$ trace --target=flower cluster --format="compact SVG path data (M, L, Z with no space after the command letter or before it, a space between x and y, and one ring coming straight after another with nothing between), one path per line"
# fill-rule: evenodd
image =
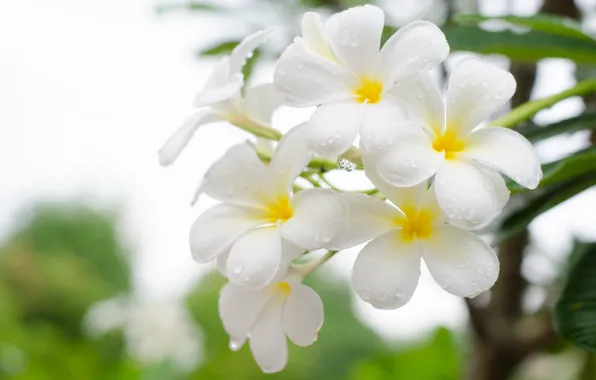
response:
M473 297L489 289L498 278L499 262L490 246L470 231L489 224L510 199L502 173L527 189L537 187L542 175L540 163L530 143L516 132L503 128L480 125L512 97L517 83L509 72L477 59L464 59L452 70L445 98L428 73L449 56L449 46L441 30L430 22L416 21L402 28L380 47L384 21L383 11L369 4L337 13L323 23L317 13L306 13L302 20L302 37L296 37L277 62L273 83L249 89L243 98L241 66L252 50L265 41L270 31L257 32L241 43L229 56L221 59L203 91L199 95L195 105L210 107L194 116L173 135L160 153L162 164L169 164L176 158L200 124L224 120L259 136L277 140L282 135L270 126L271 113L281 104L296 107L318 107L308 122L292 128L280 141L271 157L244 144L231 147L206 173L201 190L222 203L204 212L193 225L190 234L191 252L198 263L214 261L229 281L220 294L219 311L233 349L239 349L247 339L255 359L265 372L283 370L287 360L287 338L300 346L312 345L323 322L323 305L319 296L302 282L305 277L339 251L365 243L351 272L353 285L360 298L379 309L397 309L409 301L417 286L422 258L437 283L448 292L461 297ZM324 180L323 173L329 169L329 160L357 155L361 166L377 190L364 193L339 191ZM294 261L317 249L329 250L321 259ZM298 176L309 180L313 187L297 186ZM353 145L360 135L358 148Z

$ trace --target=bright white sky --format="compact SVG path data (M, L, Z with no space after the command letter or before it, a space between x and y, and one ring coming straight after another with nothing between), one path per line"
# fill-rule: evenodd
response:
M192 110L190 104L208 75L213 62L196 60L192 54L198 46L207 44L225 30L243 34L233 22L209 16L199 17L177 12L159 18L154 11L154 3L147 0L18 0L0 0L0 174L4 184L0 192L0 237L10 232L17 212L37 200L64 200L81 199L99 207L117 210L121 216L123 234L135 256L137 288L142 297L179 297L200 274L203 269L191 260L187 240L189 226L200 212L214 203L205 198L194 209L189 206L190 197L206 168L230 146L248 138L244 133L223 125L210 126L200 130L190 147L176 164L166 170L158 166L156 152L168 136ZM396 312L377 311L358 300L356 309L366 322L393 337L410 337L438 324L461 326L465 321L465 310L461 301L438 288L425 272L417 293L408 305ZM570 244L572 233L580 233L587 238L595 238L596 214L584 211L596 209L596 191L590 191L538 219L531 228L536 234L536 251L526 267L529 276L550 276ZM557 92L573 84L572 66L563 61L553 60L541 64L539 85L534 96L539 97ZM540 152L546 158L557 158L563 149L574 149L585 143L585 133L540 145ZM571 99L539 115L541 121L554 120L581 111L581 102ZM339 273L347 278L357 251L348 251L335 260ZM486 0L482 9L495 15L504 11L499 2ZM277 118L285 124L306 115L300 112ZM527 14L537 7L533 0L516 12ZM265 69L260 76L266 81L270 72Z

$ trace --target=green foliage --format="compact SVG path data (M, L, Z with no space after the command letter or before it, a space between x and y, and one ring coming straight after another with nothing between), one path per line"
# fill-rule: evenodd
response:
M527 124L517 128L515 130L525 136L530 141L534 143L555 136L565 134L569 134L584 130L596 130L596 112L588 112L577 116L556 122L555 123L543 126L538 126L534 124Z
M596 42L572 37L532 30L522 35L508 30L491 32L482 29L476 26L462 25L446 25L443 30L453 51L469 51L484 54L502 54L513 60L533 62L546 58L566 58L581 63L596 64Z
M171 11L176 10L182 10L204 12L220 12L224 10L212 3L198 2L191 1L191 2L180 3L178 4L174 3L166 4L161 4L156 7L157 14L160 14Z
M352 375L351 380L383 380L387 379L398 380L424 379L433 380L457 380L462 378L460 366L460 353L454 341L453 335L448 330L441 328L436 331L434 335L428 342L424 342L415 347L395 353L385 353L359 365L357 369Z
M228 41L221 42L212 46L198 51L196 55L200 57L207 56L217 56L226 54L230 54L233 50L240 42L239 40L230 40Z
M228 347L228 337L222 327L217 311L218 292L225 281L219 274L213 273L205 277L190 296L188 302L191 311L205 332L205 340L206 364L193 375L192 379L231 379L244 380L267 379L311 379L344 380L353 365L361 361L369 359L386 350L385 344L374 333L361 325L353 315L350 295L346 284L342 282L332 282L317 278L309 278L308 284L314 288L322 297L325 308L325 324L320 332L318 341L312 346L307 348L295 347L290 342L290 354L288 366L282 373L270 375L263 374L254 361L246 344L239 352L232 352Z
M576 242L574 249L570 258L567 280L555 309L555 323L558 333L579 347L592 351L596 351L596 243L586 243Z
M503 221L499 235L499 241L516 235L529 225L529 223L541 214L545 212L596 184L596 171L592 170L570 180L561 182L545 188L542 194L531 200L521 209L515 212L509 216Z
M558 16L550 14L538 14L531 16L524 17L512 15L494 17L486 16L479 14L464 14L456 17L455 21L460 24L477 24L486 21L504 21L513 25L530 28L530 29L556 35L557 35L595 42L592 38L581 31L581 24L570 18Z

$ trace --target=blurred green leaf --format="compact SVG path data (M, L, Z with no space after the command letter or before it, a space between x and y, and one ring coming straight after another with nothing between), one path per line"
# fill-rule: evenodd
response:
M596 42L566 36L551 34L533 30L523 34L518 34L511 31L502 31L490 32L475 26L461 25L448 25L442 28L453 51L470 51L483 54L502 54L513 60L533 62L546 58L566 58L579 63L596 64Z
M568 273L567 280L555 309L555 326L559 334L581 348L592 351L596 351L596 243L585 243L577 242L570 258L570 267Z
M510 128L518 125L529 120L537 113L542 110L550 107L562 100L575 96L582 96L596 91L596 79L592 79L590 80L582 81L573 87L560 93L544 98L525 103L514 109L509 113L491 123L492 125Z
M573 178L584 175L586 173L596 171L596 147L592 146L559 160L542 165L543 177L539 185L542 188L547 187L562 182L567 181ZM524 192L528 190L511 181L507 181L508 188L514 193Z
M217 56L226 54L230 54L233 50L240 42L239 40L229 40L231 41L226 41L218 43L213 46L197 51L196 55L200 57L205 56Z
M163 4L157 5L156 10L158 14L161 14L169 11L178 10L184 10L206 12L220 12L224 10L222 8L211 3L197 2L186 2L188 3L170 4Z
M527 124L515 129L518 132L525 136L530 142L536 142L562 134L567 134L585 130L596 130L596 112L590 112L574 117L559 121L555 123L543 126L539 126L534 124Z
M527 27L539 31L551 34L575 38L595 42L592 38L584 33L581 29L581 24L570 18L558 16L550 14L541 14L525 17L511 15L494 17L479 15L481 14L465 14L456 16L455 21L460 24L476 24L487 21L503 21L518 26Z
M596 171L592 171L568 181L561 182L544 189L543 193L530 201L527 205L509 216L502 223L499 240L503 240L516 235L531 223L534 218L587 189L596 184Z

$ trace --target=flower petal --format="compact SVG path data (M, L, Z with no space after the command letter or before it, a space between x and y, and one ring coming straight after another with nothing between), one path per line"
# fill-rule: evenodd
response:
M235 74L230 77L226 83L222 83L219 87L215 87L210 89L205 89L197 94L193 103L193 106L197 107L201 107L215 104L216 103L229 100L239 93L244 83L243 79L241 74Z
M380 102L373 104L367 104L364 111L362 122L360 146L364 154L370 157L376 157L384 154L392 149L397 140L399 140L403 134L408 134L412 128L418 127L414 122L410 121L406 110L401 102L391 95L386 95Z
M283 136L274 153L269 167L271 171L274 191L285 194L289 193L294 182L312 158L313 154L308 151L307 146L307 134L306 123L295 127Z
M256 291L241 287L228 282L220 291L218 309L225 331L230 335L233 342L235 342L235 349L239 349L245 341L263 308L271 296L269 292L263 291Z
M229 249L232 244L242 235L262 222L240 207L236 207L226 204L220 204L205 211L192 225L189 236L191 252L194 260L201 263L209 262Z
M346 67L353 73L359 76L374 75L378 63L380 42L384 24L384 13L380 8L370 5L356 6L335 14L328 19L325 24L328 40L334 54L342 65Z
M245 286L254 289L259 289L271 282L271 281L280 270L282 253L282 241L279 231L276 227L264 227L246 234L237 240L232 247L227 263L227 277L231 282L240 286Z
M380 177L377 171L377 167L375 162L365 155L363 158L363 163L366 175L376 188L394 204L399 208L405 208L418 210L421 206L426 196L427 190L427 186L426 182L407 188L403 187L396 187L391 185Z
M341 101L324 104L319 107L313 115L307 125L308 135L308 144L309 150L316 154L326 157L335 157L346 151L352 144L356 138L361 127L362 121L362 116L366 106L350 100L348 101Z
M506 175L522 186L532 189L537 187L542 177L542 171L539 159L533 147L529 141L519 133L506 128L496 127L487 127L472 132L469 136L464 154Z
M403 218L403 214L399 210L387 203L377 198L363 194L351 193L345 193L340 195L348 208L348 217L345 226L326 248L334 250L339 250L346 249L365 242L384 234L395 228L396 220Z
M358 256L354 265L352 276L352 280L355 290L362 299L378 309L396 309L406 304L411 298L416 288L420 274L420 256L418 244L414 241L406 242L402 240L399 231L392 231L375 239L366 245Z
M447 93L447 127L460 137L468 133L478 126L482 121L486 120L496 111L509 101L515 92L516 88L515 78L509 72L491 64L470 58L464 60L457 64L450 75Z
M300 283L294 282L289 283L291 291L288 295L283 309L282 320L284 330L290 340L298 346L308 346L314 343L317 338L317 334L323 323L324 317L323 303L318 294L311 288Z
M282 54L278 61L274 75L274 82L277 92L285 105L299 107L314 106L333 101L354 98L355 96L352 90L357 85L354 77L337 63L322 56L313 50L304 39L297 37L294 41Z
M379 159L377 166L378 174L391 185L401 187L408 187L413 186L422 182L434 175L443 162L445 155L444 151L439 152L434 149L431 141L426 131L420 126L412 126L408 131L399 137L397 141L392 147L391 152Z
M286 365L288 356L287 345L287 340L283 328L282 321L283 303L281 299L274 298L267 303L251 331L249 343L252 353L257 363L265 373L272 373L281 371Z
M221 201L229 201L239 203L244 203L254 205L261 205L269 198L271 193L269 188L270 182L270 176L254 151L246 144L241 144L231 147L224 155L224 156L213 164L206 173L204 177L203 188L204 192L210 196Z
M266 83L248 89L244 98L244 111L249 118L256 121L260 124L265 125L270 125L273 113L282 103L275 90L273 83Z
M505 207L509 200L510 196L510 192L502 175L496 171L489 167L482 167L481 165L477 165L478 169L480 169L485 176L490 180L495 191L496 198L497 204L497 211L501 211Z
M162 166L167 166L173 163L177 159L180 154L186 147L196 131L201 125L217 122L223 120L219 113L210 111L201 111L187 118L183 123L168 139L159 151L159 161Z
M408 76L429 71L437 67L442 61L446 59L449 53L449 46L443 33L437 26L430 22L426 21L414 21L401 28L391 37L387 41L381 49L381 72L387 86L391 86L396 82Z
M313 188L300 191L293 198L291 202L293 213L292 217L283 224L281 228L282 236L291 242L305 249L310 250L319 249L330 243L340 231L343 227L347 218L347 207L338 193L334 192L333 190L320 188Z
M476 229L484 226L491 222L495 215L500 209L497 195L492 180L483 173L474 163L461 160L447 160L435 177L434 187L438 202L451 224L467 229Z
M499 271L499 261L492 249L482 239L470 232L453 226L441 226L434 229L430 238L419 241L422 249L423 258L431 274L440 286L448 292L461 297L473 297L491 288L497 279Z
M445 105L442 94L432 76L428 73L423 73L405 78L399 81L389 92L396 97L404 104L405 104L411 118L422 123L429 131L434 132L435 135L442 136L445 128Z
M230 56L230 67L229 71L230 75L241 73L246 60L252 56L255 49L268 40L274 30L270 28L264 30L258 31L248 36L237 45L233 50Z
M332 60L336 59L329 47L324 29L322 24L320 15L315 12L306 12L303 17L301 22L302 36L311 48L319 54Z

